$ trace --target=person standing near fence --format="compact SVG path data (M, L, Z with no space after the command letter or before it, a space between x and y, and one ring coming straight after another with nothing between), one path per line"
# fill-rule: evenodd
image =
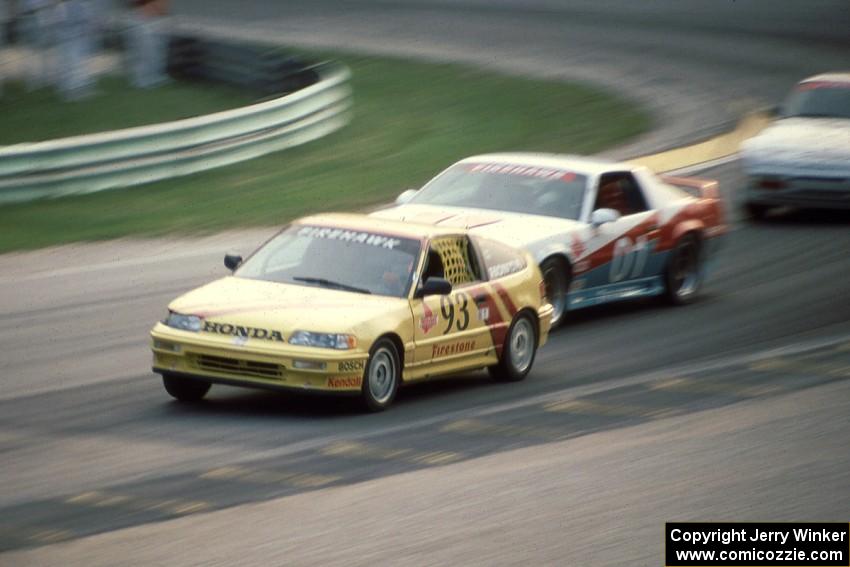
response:
M167 53L167 32L165 22L168 9L168 0L131 0L132 16L128 33L128 54L130 59L131 81L133 85L139 88L151 88L162 85L168 81L168 77L166 73Z
M66 100L78 100L93 93L93 81L90 67L91 45L91 35L93 31L93 15L89 0L59 0L54 9L55 34L58 51L57 56L58 69L57 84L61 96Z
M11 64L9 58L9 44L11 43L8 39L7 34L8 26L13 14L11 1L0 1L0 97L2 97L4 88L4 84L11 71Z
M19 0L17 17L19 42L31 50L26 63L27 86L31 90L47 86L52 80L53 69L51 53L54 42L53 11L55 0Z

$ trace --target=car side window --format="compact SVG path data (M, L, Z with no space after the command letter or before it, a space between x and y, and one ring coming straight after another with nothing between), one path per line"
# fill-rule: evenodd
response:
M647 204L641 189L632 174L627 172L605 174L600 177L596 200L593 210L603 208L614 209L622 216L634 214L648 210Z
M426 260L421 281L423 282L432 277L445 278L445 271L441 257L434 249L429 249Z
M475 253L467 237L443 237L432 240L427 259L422 281L432 276L443 277L449 281L453 286L459 286L471 283L482 279Z
M518 251L504 244L487 239L476 237L474 240L477 247L480 251L487 273L489 280L497 279L524 270L527 265L524 255Z

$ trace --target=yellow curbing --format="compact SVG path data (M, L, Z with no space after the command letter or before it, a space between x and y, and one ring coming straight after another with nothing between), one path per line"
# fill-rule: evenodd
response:
M737 153L743 141L756 135L768 125L771 119L769 113L758 111L744 116L739 122L735 129L701 142L659 153L627 160L630 163L645 166L657 172L665 172L689 167L728 157Z

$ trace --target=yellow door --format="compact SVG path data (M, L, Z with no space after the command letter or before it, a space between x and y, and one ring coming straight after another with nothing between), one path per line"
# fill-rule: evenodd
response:
M416 375L463 368L481 363L482 356L493 355L492 341L488 324L490 306L481 300L482 278L477 257L466 236L436 238L431 241L426 262L417 284L419 289L429 277L441 277L452 283L452 291L447 295L433 295L413 299L411 306L414 319L414 365L422 371Z

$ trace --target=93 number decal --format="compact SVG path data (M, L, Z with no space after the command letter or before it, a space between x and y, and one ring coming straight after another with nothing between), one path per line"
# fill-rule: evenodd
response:
M447 325L442 334L447 334L452 330L453 326L459 331L465 330L469 326L470 318L468 309L469 299L466 294L461 293L454 296L454 304L450 296L441 296L440 301L442 315L447 321ZM456 320L456 305L458 313Z

